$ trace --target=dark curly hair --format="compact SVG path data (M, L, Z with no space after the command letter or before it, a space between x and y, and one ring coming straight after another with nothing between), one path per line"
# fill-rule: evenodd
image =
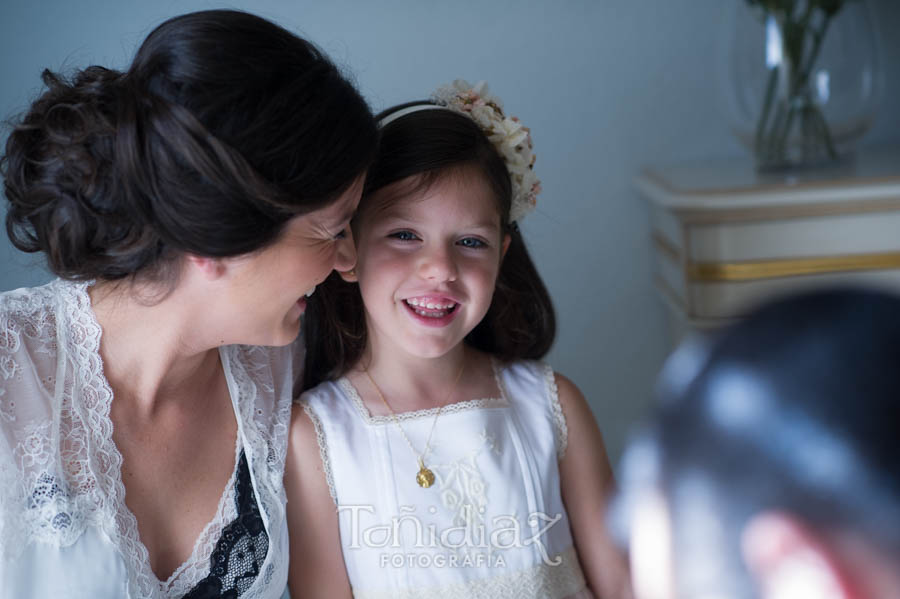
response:
M556 327L555 314L550 296L528 252L518 226L509 222L512 195L510 175L502 158L481 129L469 117L444 109L424 109L405 114L382 127L379 152L368 172L356 222L374 207L371 198L376 191L408 177L417 176L417 189L427 189L441 178L459 173L460 169L471 167L483 176L493 194L502 225L502 234L510 234L511 241L500 268L491 304L485 317L466 337L467 344L504 360L543 358L554 342ZM305 316L306 337L308 345L303 385L305 389L343 374L359 360L366 346L366 327L363 304L358 285L345 283L335 272L310 298ZM393 107L377 115L379 120L399 110L422 103L414 102Z
M138 276L171 283L177 275L178 257L186 253L223 258L255 251L275 241L289 218L320 208L337 199L373 160L379 132L364 99L326 56L308 42L265 19L239 11L217 10L192 13L169 19L149 34L125 73L94 65L67 77L45 70L41 76L47 89L13 125L0 165L8 205L6 228L13 245L26 252L45 252L51 270L62 278L117 280Z

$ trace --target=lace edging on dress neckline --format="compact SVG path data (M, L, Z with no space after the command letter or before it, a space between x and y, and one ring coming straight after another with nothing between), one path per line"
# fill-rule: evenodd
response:
M475 409L503 407L509 404L500 377L500 367L495 358L491 357L492 367L495 381L500 392L500 397L492 397L473 399L456 402L446 405L441 408L431 408L395 413L395 418L400 422L436 416L439 409L442 414L451 414ZM340 388L344 395L351 399L359 414L367 424L382 425L393 423L394 419L389 415L373 416L364 403L357 389L345 375L337 379L334 383Z

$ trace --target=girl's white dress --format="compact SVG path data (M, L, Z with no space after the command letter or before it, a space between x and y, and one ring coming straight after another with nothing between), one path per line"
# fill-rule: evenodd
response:
M522 361L493 367L501 396L451 404L441 411L425 462L437 477L433 486L426 489L417 485L418 461L391 417L372 417L347 378L321 384L300 399L315 425L327 482L338 511L341 543L350 583L356 598L430 598L550 599L591 597L578 561L561 495L558 463L567 448L566 425L559 403L552 369L543 363ZM434 420L435 409L399 414L398 420L417 451L423 450Z
M149 566L148 552L139 539L136 519L127 507L121 473L122 457L112 439L112 423L109 416L112 396L99 353L101 330L92 312L87 285L56 281L45 286L0 294L0 598L81 597L95 599L162 597L213 597L278 598L284 593L289 565L283 475L291 401L291 349L231 346L219 349L238 425L234 474L224 489L216 514L197 540L191 556L166 582L158 580ZM173 512L186 506L171 505Z

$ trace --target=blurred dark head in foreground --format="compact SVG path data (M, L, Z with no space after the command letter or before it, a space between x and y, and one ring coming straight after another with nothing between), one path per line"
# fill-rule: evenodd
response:
M661 376L659 406L647 428L628 445L621 468L622 492L611 515L613 528L629 548L638 599L784 598L797 599L841 598L884 599L900 594L900 298L870 291L834 290L797 296L764 306L711 340L690 340L671 356Z

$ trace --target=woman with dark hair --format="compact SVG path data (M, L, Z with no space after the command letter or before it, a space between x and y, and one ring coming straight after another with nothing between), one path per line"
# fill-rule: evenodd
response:
M660 406L649 427L628 446L622 465L622 492L612 512L614 527L629 548L638 599L690 599L694 597L880 599L900 596L900 436L900 298L874 291L834 290L792 297L761 308L708 344L690 343L677 350L663 371Z
M533 157L528 130L501 111L499 100L460 81L436 94L434 102L398 106L381 115L381 146L368 175L360 208L352 224L358 247L358 266L331 278L310 304L307 386L325 381L303 395L293 414L286 484L293 497L288 518L307 523L306 534L291 538L291 550L305 559L292 560L290 578L314 597L490 597L496 599L628 598L626 568L603 532L603 501L614 485L600 431L578 387L541 361L556 334L551 300L525 246L517 222L533 207L540 187L531 167Z
M352 269L356 254L347 227L358 202L365 172L374 154L378 132L365 101L320 50L273 23L239 11L205 11L170 19L151 32L124 73L93 65L68 78L44 71L45 90L11 131L2 160L9 236L19 250L44 253L58 280L42 287L0 294L0 597L280 597L286 586L288 559L283 474L291 400L292 350L308 297L333 269Z

